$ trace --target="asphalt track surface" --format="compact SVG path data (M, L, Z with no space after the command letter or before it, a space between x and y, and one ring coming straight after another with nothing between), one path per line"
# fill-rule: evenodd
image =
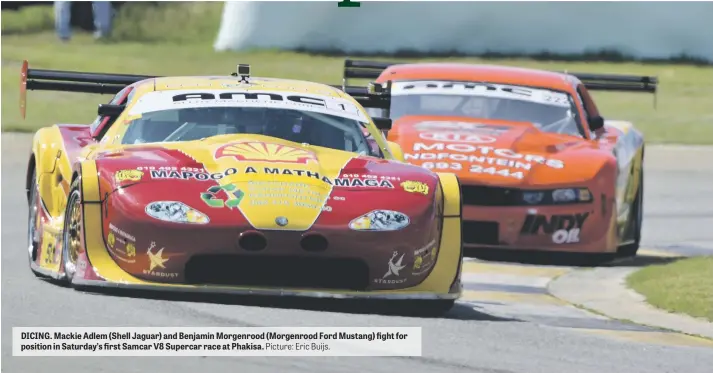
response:
M695 338L617 321L572 307L546 294L546 284L550 279L573 268L517 265L468 261L464 280L468 289L463 300L444 318L419 318L348 312L339 308L311 309L309 304L282 302L276 306L262 303L223 304L153 299L142 299L82 293L36 279L29 270L26 249L27 202L23 193L26 163L31 141L30 135L2 134L2 371L10 373L59 372L124 373L143 372L291 372L412 372L476 372L499 373L541 372L545 373L666 372L709 373L713 362L713 343ZM228 358L218 357L153 358L149 357L103 358L12 357L11 328L18 326L199 326L232 327L265 326L423 326L423 358ZM713 184L712 149L652 147L647 148L644 242L649 249L629 265L664 261L671 252L687 255L713 254L713 196L709 188Z

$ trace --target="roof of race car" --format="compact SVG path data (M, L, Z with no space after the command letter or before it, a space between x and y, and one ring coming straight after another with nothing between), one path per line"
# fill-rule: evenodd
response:
M466 81L483 81L545 87L560 90L570 90L576 78L566 74L534 69L504 66L488 65L480 65L457 63L414 63L412 64L401 64L388 67L381 75L379 81L386 80L443 80Z
M306 81L283 79L256 77L249 77L249 83L242 82L240 78L236 77L216 76L177 76L175 77L160 77L143 81L137 84L140 88L148 88L147 91L156 91L179 90L196 89L227 90L239 88L242 90L268 90L307 93L315 94L338 98L347 96L339 90L324 84Z

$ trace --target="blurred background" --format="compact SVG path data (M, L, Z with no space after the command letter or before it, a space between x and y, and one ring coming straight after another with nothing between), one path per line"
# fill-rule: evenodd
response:
M362 2L359 8L337 8L337 1L308 2L2 2L2 130L32 131L55 122L88 123L95 117L96 104L108 101L109 97L51 92L33 92L29 95L27 120L21 121L18 108L19 65L26 58L36 68L161 75L229 74L237 63L250 63L256 75L301 79L340 84L345 56L396 61L430 60L512 65L559 71L621 73L658 76L662 84L655 101L651 95L601 92L596 93L598 104L607 118L633 121L650 142L713 143L713 26L713 2Z

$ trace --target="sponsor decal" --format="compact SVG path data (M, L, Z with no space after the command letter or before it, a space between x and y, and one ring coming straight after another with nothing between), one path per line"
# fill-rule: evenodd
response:
M175 201L156 201L147 205L145 209L146 214L155 219L175 223L198 224L206 224L209 222L209 218L201 212L181 202Z
M169 259L163 257L164 247L155 252L151 251L156 248L156 243L152 241L147 251L147 256L149 260L149 268L143 270L143 274L155 277L168 278L174 278L178 276L178 273L174 272L165 272L160 269L166 269L165 264Z
M377 278L373 281L378 284L398 284L403 283L407 280L404 278L400 278L400 271L407 266L402 264L405 254L401 254L397 261L394 261L400 252L394 251L388 263L388 270L381 278Z
M116 258L127 263L135 263L136 249L135 247L136 243L136 238L117 227L112 222L108 225L110 231L107 237L107 243L109 251L113 253Z
M60 260L62 240L60 235L54 234L50 232L45 231L43 234L42 243L43 247L42 254L42 261L45 266L52 266L58 264Z
M226 185L212 186L205 192L201 192L201 199L209 206L215 208L221 208L225 207L232 209L239 205L245 194L233 184L228 184ZM218 194L222 191L226 198L221 198Z
M362 175L350 174L334 179L321 175L317 172L301 169L293 169L274 167L261 167L246 166L242 172L249 174L253 173L257 174L284 175L313 178L335 187L362 188L383 188L394 189L393 181L399 181L400 177L369 175ZM152 167L146 167L153 179L200 180L198 181L219 180L227 176L237 174L241 172L238 168L229 168L221 172L213 173L208 173L204 170L188 169L179 169L170 167L155 169Z
M578 243L580 240L579 235L585 221L591 213L588 212L569 215L552 215L549 219L543 215L537 215L531 214L527 215L520 234L535 235L542 232L551 236L553 243L557 244L572 243Z
M140 181L144 174L144 172L136 169L127 169L125 170L120 170L115 173L115 179L116 183L119 183L127 181Z
M330 212L332 211L332 207L327 205L328 202L333 201L344 201L346 200L345 197L341 196L327 196L327 200L325 202L325 206L323 207L323 211Z
M408 216L400 212L387 210L374 210L351 221L349 225L350 229L360 231L393 231L402 229L410 224L410 220Z
M414 181L405 181L400 184L404 191L411 193L419 193L424 195L428 195L429 191L428 185L422 182Z
M520 179L524 178L523 172L519 171L514 171L514 172L509 169L500 169L493 167L484 167L480 165L471 165L470 170L471 173L488 174L493 175L497 175L505 177L510 177Z
M414 262L412 271L412 275L421 275L425 273L432 268L435 263L438 249L436 243L438 242L434 239L423 247L414 251Z
M290 175L310 177L320 180L335 187L369 188L386 188L393 189L394 185L387 179L378 179L374 176L364 177L347 177L350 176L357 176L355 175L348 175L332 180L326 176L322 176L318 173L307 170L274 168L266 167L262 169L248 166L245 171L246 174L251 173L261 173L278 175Z
M383 180L385 179L378 180L370 178L338 178L334 180L333 186L338 187L363 188L381 188L394 189L394 185L388 180Z
M331 207L325 205L327 198L328 189L317 187L304 183L261 181L252 181L247 184L246 193L249 197L247 201L249 205L280 207L292 206L313 209L321 209L325 211L331 211Z
M424 121L415 125L415 129L424 131L433 130L443 130L451 132L461 132L485 134L497 137L508 131L511 127L499 125L491 125L469 122L447 121Z
M480 153L481 156L496 158L503 158L511 160L520 160L529 163L535 163L547 165L548 167L560 169L565 166L563 161L556 159L551 159L538 155L517 153L510 149L502 148L496 148L488 146L478 146L467 144L451 144L437 143L431 144L415 143L412 150L416 153L423 151L429 152L436 151L452 151L457 153L455 154L443 153L438 156L443 157L455 156L458 153ZM472 159L481 159L479 158L468 158L468 162ZM470 154L473 156L479 156L476 154Z
M451 144L437 143L433 144L415 143L413 149L414 153L404 153L405 161L413 160L428 161L423 163L422 167L430 169L456 171L467 170L472 173L497 175L522 179L525 171L531 170L533 164L541 164L551 168L560 169L565 166L563 161L556 159L550 159L540 155L516 153L510 149L495 148L486 146L476 146L468 144ZM448 153L444 151L451 151L456 153Z
M316 162L317 158L315 154L309 151L299 148L283 145L254 141L249 142L237 142L224 145L218 148L215 152L215 159L219 159L225 157L232 157L240 161L278 162L279 163L297 163L306 164L310 161Z
M496 138L488 135L469 134L454 132L423 132L418 134L421 139L433 141L446 142L473 143L471 144L487 144L497 142Z
M190 180L206 181L215 180L219 180L227 176L233 175L238 173L238 168L228 168L222 172L210 173L203 169L191 168L163 167L157 169L146 167L146 169L150 169L150 175L152 179L167 179Z
M401 180L400 177L392 176L380 175L358 174L342 174L341 177L344 178L349 178L370 179L378 179L382 180L399 181Z

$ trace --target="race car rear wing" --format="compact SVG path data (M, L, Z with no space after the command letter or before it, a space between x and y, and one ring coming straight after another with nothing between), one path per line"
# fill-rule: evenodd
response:
M368 61L345 59L344 64L343 82L342 86L345 90L348 86L348 79L352 78L355 79L377 79L384 70L393 65L397 65L399 63L392 63L372 61Z
M139 81L158 77L154 76L119 74L93 73L69 71L34 69L30 69L26 60L23 63L21 71L20 94L20 106L22 118L26 118L27 99L26 101L27 90L37 90L70 92L104 94L115 94L119 92L127 86Z
M23 82L27 90L45 90L104 94L115 94L127 86L136 82L147 79L155 78L155 76L116 74L92 73L54 70L28 69L23 63L23 70L26 71L23 75L25 79Z
M581 81L588 90L601 91L616 91L652 93L656 95L658 83L657 77L647 76L609 74L576 73L564 72L567 74L575 77ZM349 88L348 83L348 79L377 79L385 69L391 66L405 63L395 63L346 59L344 63L343 83L342 86L345 91Z
M566 73L575 77L580 80L587 90L592 91L612 91L627 92L650 93L654 94L654 108L657 108L657 98L658 78L650 76L623 75L615 74L601 74L579 73Z
M29 68L28 61L24 60L22 65L21 72L20 95L20 107L23 120L26 116L26 102L27 90L37 90L105 94L115 94L131 84L148 79L158 78L162 76L101 73L93 73L69 71L34 69ZM250 77L250 65L244 64L237 64L237 71L229 74L234 77L238 77L246 83ZM116 111L124 108L117 105L100 105L99 110Z
M566 73L579 79L588 90L615 91L640 92L649 93L657 93L658 80L657 77L628 75L610 74L573 73L572 73Z

